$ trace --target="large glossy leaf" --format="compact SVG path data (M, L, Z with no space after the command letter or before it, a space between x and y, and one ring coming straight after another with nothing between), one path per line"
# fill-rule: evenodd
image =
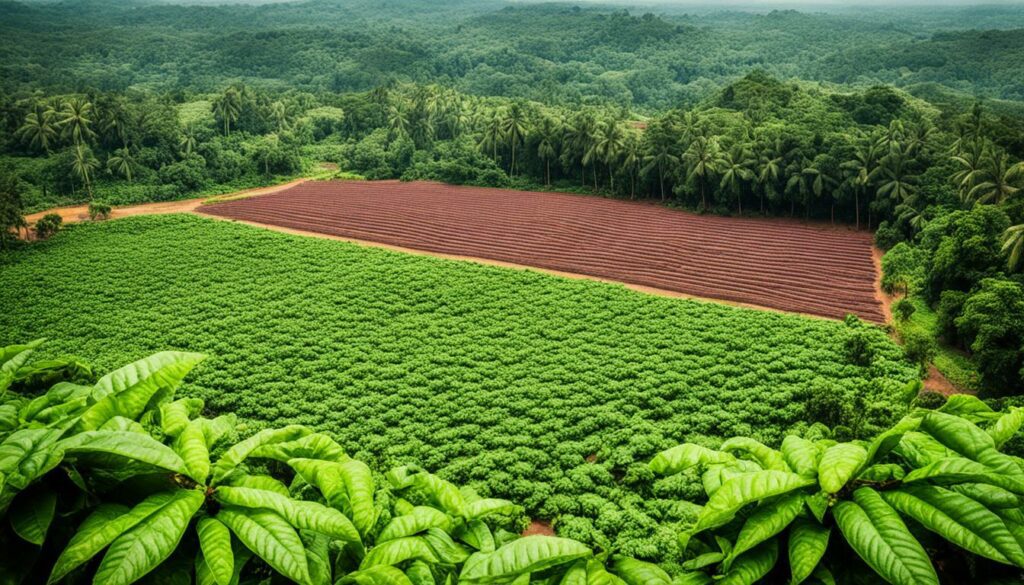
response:
M407 576L399 569L392 566L384 566L382 565L359 571L350 574L337 581L337 585L355 584L358 585L413 585Z
M92 397L96 402L82 414L78 424L78 430L85 431L97 429L113 416L121 416L135 420L147 409L157 407L172 396L174 391L188 373L206 357L201 354L184 352L161 352L111 372L96 382Z
M921 428L948 448L968 458L979 462L1003 474L1024 477L1024 471L1014 458L1001 453L997 449L993 437L977 426L961 417L933 411L926 415L922 421Z
M914 538L898 515L882 498L878 493L869 488L860 488L854 492L854 500L840 502L833 507L833 515L843 535L853 550L879 575L893 585L938 585L938 578L928 556L918 541Z
M0 396L3 396L7 389L15 378L17 371L27 363L28 359L35 350L43 343L44 339L37 339L27 344L13 345L0 348Z
M766 498L777 496L814 484L816 480L788 472L769 470L740 475L725 482L711 497L700 513L694 533L710 528L720 526L730 521L741 508Z
M826 449L821 458L818 470L818 479L822 489L828 493L835 493L841 490L867 460L867 451L861 446L850 443L840 443Z
M570 565L565 569L561 579L557 581L558 585L587 585L587 562L584 560L578 560Z
M203 401L195 398L184 398L161 405L159 410L160 414L160 423L163 431L167 436L176 437L189 423L193 417L197 416L202 409L203 405Z
M456 531L455 536L481 552L491 553L497 548L493 534L487 524L480 520L477 520L469 522L462 526Z
M218 585L229 585L234 575L234 558L230 531L223 523L214 518L204 517L197 522L196 528L203 557L214 579Z
M373 500L374 486L372 474L368 466L358 460L350 460L340 463L306 459L292 459L288 463L306 482L320 490L330 506L340 510L350 517L361 535L367 535L376 523L377 515Z
M733 454L736 452L744 452L750 455L765 470L785 471L787 472L792 471L786 463L784 457L780 452L770 448L755 440L745 437L735 437L728 440L722 445L720 449L725 452Z
M436 581L429 565L421 561L414 561L406 568L405 573L413 585L437 585Z
M781 451L788 466L792 471L800 475L812 476L817 474L818 466L823 450L813 442L795 435L790 435L785 437L781 446Z
M272 511L225 507L217 514L217 518L231 529L232 533L250 550L280 574L302 585L309 585L311 581L305 549L299 536L287 520Z
M440 528L446 531L450 530L452 526L450 517L437 509L425 506L417 506L408 514L394 517L381 531L377 537L377 543L402 537L411 536L431 528Z
M728 572L718 583L722 585L754 585L774 567L778 557L778 541L773 539L766 542L738 557Z
M470 519L484 518L491 515L511 515L516 513L521 508L509 500L487 498L475 500L467 503L465 507L465 516Z
M94 582L109 585L127 585L135 582L158 566L176 549L191 519L204 502L203 492L195 490L176 490L167 503L119 536L111 543L96 572Z
M909 462L914 467L923 467L940 460L959 456L956 452L949 449L926 433L912 431L904 434L894 451Z
M587 581L588 585L627 585L625 581L605 568L604 563L597 559L590 559L587 564ZM527 585L529 582L530 574L525 574L510 583L513 585Z
M23 489L58 465L63 457L63 451L57 447L61 431L56 429L23 429L10 434L0 445L0 514L4 511L17 491Z
M906 516L912 517L925 527L964 549L993 560L1024 566L1024 551L999 516L976 501L960 493L937 486L906 486L898 490L883 492L882 497L894 508Z
M431 528L426 531L422 537L434 554L442 563L450 565L460 564L466 560L471 553L468 548L454 541L450 535L438 528Z
M792 577L790 585L798 585L808 578L819 564L827 548L831 529L807 518L797 518L793 523L789 531L788 555Z
M863 466L865 467L873 464L887 454L900 443L905 435L909 432L915 431L920 425L922 418L919 414L913 414L904 418L891 428L877 436L868 444L867 453Z
M18 536L27 541L38 546L42 545L54 516L57 498L55 492L47 488L34 488L20 494L13 502L8 513L11 527Z
M992 468L972 460L961 457L954 457L937 461L922 468L916 469L904 477L903 484L909 484L919 482L925 482L942 484L959 483L986 483L1000 487L1019 495L1024 494L1024 480L1011 476L995 472Z
M236 487L243 487L271 491L287 497L291 496L290 490L280 481L272 477L265 475L247 475L236 474L231 479L228 485Z
M950 486L950 489L967 496L979 502L989 508L996 509L1001 509L1020 508L1022 504L1021 498L1013 493L1009 491L999 487L987 484L975 483L964 483Z
M266 444L259 447L251 453L249 457L271 459L286 463L292 459L315 459L342 463L350 459L339 444L330 437L321 433L313 433L291 441Z
M79 433L60 442L59 446L66 455L97 453L115 455L185 475L190 472L181 457L170 448L149 436L129 431L111 431L99 430Z
M672 581L669 575L657 565L620 555L614 555L613 560L612 572L614 573L629 585L671 585Z
M332 540L330 536L311 531L304 530L300 532L300 536L306 548L307 564L309 569L312 585L331 585L332 561L330 547Z
M998 418L992 426L987 429L987 433L991 436L997 448L1001 447L1004 443L1016 435L1024 421L1024 409L1016 407L1010 407L1009 411Z
M291 425L278 429L268 429L260 432L236 444L229 449L219 458L212 471L212 483L216 484L222 481L227 475L233 471L255 450L262 446L277 443L281 443L294 440L311 433L309 429L303 426Z
M803 508L804 496L800 493L791 493L769 501L762 502L746 520L741 529L731 553L725 561L725 568L728 569L734 559L763 542L783 531L796 518Z
M726 481L743 474L756 472L762 470L759 464L746 460L736 459L733 463L725 464L714 464L708 465L706 470L701 476L702 485L705 492L709 497L715 493Z
M519 539L505 545L490 553L476 553L469 558L464 565L458 582L468 585L479 583L493 583L526 573L532 573L590 556L591 550L577 541L562 538L534 535Z
M187 475L200 484L205 485L210 474L211 467L210 454L205 435L202 421L188 421L177 434L172 446L174 451L181 457L188 471Z
M724 452L709 449L699 445L686 443L658 453L649 463L649 467L656 473L663 475L670 475L678 473L682 470L697 466L704 466L719 463L730 463L735 460L733 456Z
M359 533L351 521L343 514L337 510L315 502L296 500L273 491L241 487L221 486L213 493L219 502L235 507L272 510L297 528L316 531L346 542L361 542Z
M49 579L50 583L58 581L80 565L91 559L120 535L170 502L174 499L174 492L161 492L148 497L131 509L124 506L112 504L103 504L82 523L54 565Z
M394 539L377 545L367 553L360 565L360 570L380 565L392 566L414 559L430 563L440 562L425 540L418 536Z

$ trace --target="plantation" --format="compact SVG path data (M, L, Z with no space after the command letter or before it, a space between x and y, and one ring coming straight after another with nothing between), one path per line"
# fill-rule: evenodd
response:
M694 520L697 507L680 502L703 493L695 474L655 479L645 463L657 452L685 441L717 446L723 437L743 434L777 446L786 431L806 429L814 419L836 427L836 438L864 437L894 422L906 412L898 399L904 384L918 375L881 330L865 326L642 295L618 286L402 254L274 233L185 215L135 218L73 227L49 241L0 257L0 340L51 338L39 355L78 354L104 372L162 350L196 351L210 356L191 373L180 394L205 400L210 412L239 416L243 436L271 426L302 424L331 434L349 454L378 469L414 463L489 497L508 498L523 506L529 517L554 520L557 533L591 544L614 544L622 553L652 560L680 558L675 526ZM852 338L864 348L857 357L848 353Z

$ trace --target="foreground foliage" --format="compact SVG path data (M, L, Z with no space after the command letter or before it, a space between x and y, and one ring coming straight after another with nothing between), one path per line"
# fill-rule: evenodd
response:
M351 455L380 470L413 462L457 484L472 484L482 495L516 500L532 518L555 519L558 532L590 544L607 543L627 554L650 559L669 558L677 548L674 533L655 519L682 521L692 517L692 508L674 502L699 495L698 482L654 479L641 462L684 438L748 435L773 445L811 420L842 426L841 436L866 436L903 413L894 395L917 374L879 328L856 328L858 340L873 348L863 365L851 363L844 346L849 327L834 322L638 294L616 286L406 255L283 234L189 216L131 218L73 226L52 239L1 259L5 285L0 288L0 339L51 338L44 356L81 352L108 369L165 348L182 348L211 355L184 386L182 395L204 399L213 412L233 412L252 429L298 423L332 435Z
M542 536L522 537L505 529L521 510L509 501L483 498L413 466L393 469L382 486L366 464L350 457L328 436L297 425L261 431L237 442L235 416L230 414L211 419L196 415L204 407L200 399L174 399L175 388L204 356L185 352L162 352L113 371L87 386L92 370L74 360L28 363L38 342L0 349L0 514L11 529L0 532L0 566L6 582L78 582L89 574L96 584L129 584L143 579L221 585L262 582L269 570L301 585L341 583L405 585L443 583L521 583L578 572L585 578L641 583L651 574L667 585L669 576L651 564L619 557L606 569L607 553L596 557L588 547L569 539ZM35 386L60 379L46 391L33 393ZM7 391L12 384L24 392Z
M711 583L714 574L728 583L752 583L759 580L820 583L857 582L868 569L895 585L923 585L944 582L988 582L998 576L1021 578L1024 565L1024 460L999 451L1018 431L1024 419L1024 410L1017 408L999 414L973 396L956 395L936 411L916 410L887 430L868 441L841 442L788 435L778 451L746 437L729 439L716 450L688 443L660 453L649 463L653 472L666 475L697 471L708 499L691 530L682 536L693 556L682 566L689 570L686 583ZM850 549L867 567L855 562ZM920 384L908 388L915 396Z

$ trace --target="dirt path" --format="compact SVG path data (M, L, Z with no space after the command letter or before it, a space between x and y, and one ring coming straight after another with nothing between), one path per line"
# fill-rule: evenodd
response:
M299 185L307 181L305 177L283 184L249 189L223 195L166 202L160 202L112 208L111 218L117 218L141 215L148 215L193 212L201 205L206 202L219 201L228 201L248 197L269 194ZM60 215L65 223L72 223L88 220L88 205L79 205L52 209L27 215L25 219L31 225L44 216L51 213L56 213Z

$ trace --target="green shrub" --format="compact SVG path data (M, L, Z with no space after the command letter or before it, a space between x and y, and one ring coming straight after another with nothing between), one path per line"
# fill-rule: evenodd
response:
M111 206L103 203L91 202L88 207L88 213L90 220L94 221L110 219L111 214Z
M47 239L59 231L62 225L63 221L62 217L58 214L54 213L50 213L45 215L36 222L34 226L35 235L39 239Z
M848 315L843 322L846 326L844 338L844 350L848 361L854 365L863 366L870 366L876 354L875 339L871 331L872 327L853 315Z
M926 370L928 366L935 357L939 348L929 333L921 331L907 329L900 334L904 345L904 349L908 360L917 365L922 371Z
M897 320L901 322L905 322L909 320L916 310L916 307L913 302L908 299L903 298L892 305L893 313Z
M924 391L916 398L915 406L925 409L933 410L941 408L947 401L947 397L943 393L932 391Z

